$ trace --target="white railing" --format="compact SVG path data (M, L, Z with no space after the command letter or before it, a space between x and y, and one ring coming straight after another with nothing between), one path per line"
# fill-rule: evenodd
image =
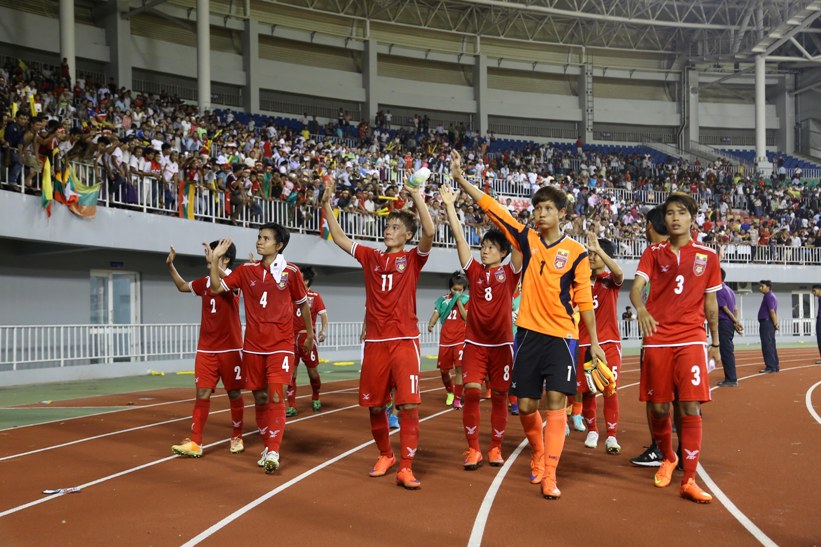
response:
M194 358L199 335L199 324L193 323L184 324L82 325L0 325L0 371L5 371L138 361L150 361ZM359 347L362 321L354 322L329 322L326 333L327 337L319 348L329 351L347 350ZM420 322L421 346L438 345L439 325L429 334L427 330L427 322Z
M779 337L804 336L809 337L815 335L815 319L781 319L779 322L779 330L775 335ZM622 339L629 340L641 340L642 338L639 332L638 322L635 319L631 321L621 320L619 326ZM748 337L759 337L759 322L755 319L742 319L741 323L744 327L743 336ZM708 328L705 323L705 330ZM736 337L741 336L737 334Z

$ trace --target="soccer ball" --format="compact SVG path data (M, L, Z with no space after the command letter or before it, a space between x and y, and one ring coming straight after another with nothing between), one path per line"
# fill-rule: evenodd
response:
M407 185L413 188L418 188L424 185L431 176L431 171L426 167L422 167L411 175L408 180Z

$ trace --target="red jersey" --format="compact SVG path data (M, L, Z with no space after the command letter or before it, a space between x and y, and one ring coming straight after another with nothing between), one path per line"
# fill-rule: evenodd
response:
M648 311L658 324L657 331L644 339L644 347L659 346L674 346L706 342L704 302L704 294L716 292L723 288L718 257L714 249L690 242L676 252L672 251L669 242L654 244L644 250L635 275L643 277L652 287L646 305Z
M227 291L238 288L242 290L245 308L246 322L246 330L243 351L250 353L266 354L284 350L292 351L294 346L293 317L293 304L300 305L307 301L307 294L301 273L295 265L286 262L279 254L276 259L269 267L265 267L262 262L246 263L222 279L222 288Z
M422 253L415 247L409 251L403 251L396 253L387 253L354 242L350 253L363 267L366 296L366 341L379 341L414 338L419 337L418 319L416 313L416 292L421 269L427 261L429 253Z
M201 298L202 307L200 331L197 352L220 353L240 350L242 346L242 331L239 313L239 305L240 297L238 291L230 291L215 295L210 292L210 277L202 277L189 283L190 290L193 295Z
M318 292L308 289L307 294L308 302L311 309L311 316L312 324L315 328L318 315L326 313L326 309L321 296ZM294 320L293 325L294 333L306 332L304 323L302 316L301 307L294 305Z
M591 286L595 313L597 336L600 345L607 343L622 343L617 319L617 304L620 284L616 284L611 272L605 272L598 275ZM585 323L580 320L579 329L579 346L585 346L592 345Z
M465 341L482 346L499 346L513 343L512 310L512 300L518 283L520 272L515 272L510 264L487 269L472 258L465 267L471 293L471 307L468 315Z
M437 299L434 306L436 310L440 315L440 322L442 322L442 327L440 331L440 346L449 347L463 344L465 340L466 328L466 322L459 311L458 305L453 298L453 294L449 292L447 295L442 296ZM460 295L458 298L462 299L463 306L467 309L469 299L467 295Z

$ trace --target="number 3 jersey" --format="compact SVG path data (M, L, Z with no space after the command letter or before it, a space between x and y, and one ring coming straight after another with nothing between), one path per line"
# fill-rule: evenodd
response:
M201 299L202 305L200 332L197 349L198 352L213 353L221 353L240 350L242 346L242 332L239 314L239 291L230 291L215 295L210 292L210 277L203 277L190 282L189 286L192 294ZM225 272L230 275L231 270Z
M416 292L421 269L427 261L429 253L422 253L415 247L408 251L388 253L356 243L351 248L351 255L362 265L366 296L366 342L419 338L418 319L416 313Z
M653 286L646 304L647 310L658 324L656 332L644 338L644 346L672 346L699 343L706 343L704 294L717 292L722 288L719 260L715 250L691 242L680 248L678 254L673 251L669 241L651 245L642 254L636 273Z
M293 317L293 306L307 302L306 288L300 271L295 265L286 262L283 256L279 254L272 264L267 267L261 262L246 263L222 279L222 287L227 291L239 288L243 292L246 320L246 330L243 351L248 353L267 354L283 350L292 351L294 346Z
M479 346L499 346L513 343L512 314L512 300L518 283L520 272L515 272L510 264L490 268L486 268L472 258L464 268L468 279L471 296L465 337L465 341Z

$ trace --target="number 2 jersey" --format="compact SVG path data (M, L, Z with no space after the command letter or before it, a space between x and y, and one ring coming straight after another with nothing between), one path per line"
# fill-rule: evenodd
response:
M242 331L239 313L239 304L240 298L239 291L229 291L216 295L210 292L210 277L202 277L189 283L189 287L193 295L201 299L202 306L200 332L197 349L198 352L213 353L221 353L242 350ZM231 274L231 270L227 270L227 274Z
M324 302L321 296L318 292L308 289L307 292L308 303L311 310L311 324L315 329L319 314L325 314L326 310ZM294 318L293 329L295 334L305 332L305 325L302 316L300 306L294 305L294 311L293 320Z
M595 314L597 337L600 345L607 343L621 343L621 337L619 331L617 317L617 304L619 291L621 284L617 285L611 273L605 272L596 277L591 287ZM579 346L591 346L591 340L585 324L582 320L579 325Z
M366 297L366 342L419 338L418 319L416 313L416 292L421 269L427 261L429 253L422 253L415 247L408 251L404 250L396 253L387 253L355 242L351 249L351 255L362 265Z
M480 346L497 346L513 344L512 311L512 300L518 283L520 272L515 272L510 264L486 269L472 257L464 268L468 278L471 296L465 336L465 341Z
M223 289L227 291L239 288L243 294L246 318L246 330L243 351L248 353L267 354L285 351L292 352L295 345L293 327L293 306L307 302L307 291L300 271L295 265L286 262L282 255L278 255L274 262L268 268L261 262L246 263L221 280Z
M704 299L704 293L717 293L722 287L718 255L711 248L695 244L691 241L679 249L678 255L673 251L669 242L663 242L651 245L644 250L635 274L653 285L646 303L646 309L658 324L656 332L644 338L644 347L685 345L706 342Z

